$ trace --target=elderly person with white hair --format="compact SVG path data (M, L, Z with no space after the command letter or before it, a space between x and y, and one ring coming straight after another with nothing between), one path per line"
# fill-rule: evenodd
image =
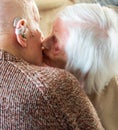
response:
M74 76L67 71L56 68L48 67L44 67L43 64L42 45L43 35L41 31L39 26L40 20L40 15L38 9L34 0L16 0L0 0L0 63L0 130L103 130L103 128L94 107L93 106L86 94L80 86L80 84Z
M98 4L86 4L78 4L67 7L62 11L57 16L54 22L52 32L50 36L43 41L45 62L49 65L54 67L58 67L69 71L75 75L82 84L84 84L84 88L89 97L94 105L102 122L102 123L106 130L117 130L118 126L118 112L117 114L118 106L117 100L118 94L118 41L117 43L118 35L118 16L116 12L111 9L107 7L102 6Z

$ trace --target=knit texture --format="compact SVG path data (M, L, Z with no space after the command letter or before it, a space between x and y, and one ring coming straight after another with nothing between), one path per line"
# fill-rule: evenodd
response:
M80 86L79 82L69 73L63 70L58 69L49 67L40 67L28 64L28 63L1 50L0 51L0 130L103 130L102 126L96 113L91 103Z

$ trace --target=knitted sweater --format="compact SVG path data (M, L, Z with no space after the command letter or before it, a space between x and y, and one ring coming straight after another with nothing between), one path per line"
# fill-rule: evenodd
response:
M102 126L96 113L91 103L88 98L84 92L81 88L79 82L69 73L63 70L58 69L49 67L40 67L31 65L23 60L13 56L6 52L0 49L0 130L103 130Z

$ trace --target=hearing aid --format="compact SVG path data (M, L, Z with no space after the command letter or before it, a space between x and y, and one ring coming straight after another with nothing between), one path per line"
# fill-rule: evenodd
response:
M26 38L25 33L24 34L26 27L22 26L24 27L19 28L15 28L15 34L18 34L16 35L21 34L22 37L25 38Z
M21 34L22 37L25 38L26 38L25 33L24 33L26 29L27 28L23 26L20 28L16 28L16 26L19 20L23 18L20 17L16 17L13 22L13 27L15 27L15 34L18 34L16 35Z

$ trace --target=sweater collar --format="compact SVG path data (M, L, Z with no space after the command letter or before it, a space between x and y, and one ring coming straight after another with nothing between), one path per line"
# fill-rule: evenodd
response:
M9 61L17 61L15 62L20 61L24 61L22 59L15 56L14 56L6 51L0 49L0 60Z

